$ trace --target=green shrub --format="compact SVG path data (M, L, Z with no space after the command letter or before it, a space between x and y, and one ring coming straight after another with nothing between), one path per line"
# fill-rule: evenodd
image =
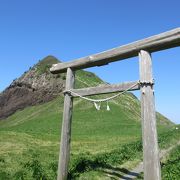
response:
M14 177L13 175L14 179L19 180L25 180L26 178L26 174L24 170L19 170L21 171L17 171L14 175Z
M12 179L9 173L2 171L0 171L0 179L5 180L11 180Z
M33 157L32 160L24 164L24 168L26 168L26 169L31 171L32 173L32 178L38 180L44 180L48 179L46 177L45 171L42 166L38 159L38 155L34 154L33 153Z
M162 164L162 173L163 179L167 179L174 180L180 179L180 144L178 147L171 151L170 155L168 159L165 163Z

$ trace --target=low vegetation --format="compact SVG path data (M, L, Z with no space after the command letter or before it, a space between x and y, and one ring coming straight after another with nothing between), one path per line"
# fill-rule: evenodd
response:
M161 169L162 179L165 180L179 180L180 178L180 173L179 175L180 169L180 147L179 143L176 145L177 140L180 140L179 136L180 134L179 130L175 130L175 129L173 130L168 132L160 136L160 147L164 147L166 148L171 145L174 144L175 147L171 150L169 154L161 160ZM135 179L143 180L143 173L142 173Z
M69 179L78 179L84 177L90 179L97 177L104 179L107 175L107 173L103 172L103 169L111 169L119 166L128 161L133 161L137 159L142 159L141 130L141 126L139 121L135 115L134 118L130 112L127 114L124 110L125 107L110 103L111 110L109 113L102 104L102 111L96 111L93 105L77 99L75 102L72 131L72 147L69 174ZM27 108L14 114L4 121L0 121L0 150L0 179L55 179L56 176L58 155L59 151L59 139L61 123L58 123L62 116L62 112L63 98L59 97L58 99L45 104ZM161 148L165 148L171 144L177 142L180 133L179 130L174 130L173 125L160 125L159 123L158 128L160 136L159 143ZM123 96L121 100L123 102Z
M118 176L114 175L116 180L122 174L127 173L129 168L132 168L128 165L142 160L141 126L140 119L140 103L132 94L127 93L109 103L111 111L106 111L106 103L101 103L101 110L97 111L92 103L87 102L77 98L74 101L74 107L72 129L71 154L69 173L69 179L110 179L109 175L112 169L119 169L120 175ZM60 135L63 106L63 96L60 95L57 99L43 104L29 107L18 111L11 116L4 120L0 121L0 180L11 180L35 179L52 180L56 179L59 150ZM159 142L160 148L166 148L172 144L175 144L179 139L180 131L174 129L174 125L157 112L158 124ZM88 86L95 86L104 82L92 73L85 73L82 71L78 71L76 77L76 88ZM103 95L102 97L107 96L111 95ZM166 167L166 162L163 167ZM127 166L121 166L125 164ZM172 156L172 161L174 160Z
M180 179L180 145L179 145L171 151L170 155L169 155L164 163L162 163L162 173L163 179L169 179L174 180L172 179L176 180Z
M48 56L42 60L41 59L37 65L36 64L36 69L39 74L43 74L44 73L49 72L49 70L52 65L52 64L56 64L59 63L58 59L57 59L53 56Z

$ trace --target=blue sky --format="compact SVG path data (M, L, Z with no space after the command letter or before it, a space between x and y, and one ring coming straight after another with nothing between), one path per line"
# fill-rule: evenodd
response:
M172 29L180 26L180 13L179 9L180 5L180 0L152 0L150 1L142 0L53 0L0 0L0 91L3 91L14 79L18 77L31 66L37 63L39 60L48 55L53 55L63 61L67 61L92 54L132 42L140 39ZM155 82L155 88L156 106L157 110L164 114L176 123L180 123L180 95L179 91L180 87L179 79L180 75L180 47L152 54L153 60L153 67ZM115 83L139 79L138 58L131 58L130 60L113 63L107 66L87 69L94 72L107 82Z

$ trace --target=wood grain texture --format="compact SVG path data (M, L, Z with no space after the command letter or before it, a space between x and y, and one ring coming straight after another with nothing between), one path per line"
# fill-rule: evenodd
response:
M61 137L61 142L59 159L58 170L58 175L57 180L65 180L67 179L68 171L68 167L70 155L70 150L71 132L71 125L72 117L73 103L73 99L69 94L65 94L64 101L64 106L63 119ZM69 68L67 69L66 82L66 89L70 89L74 88L74 82L75 76L73 71Z
M118 84L107 85L103 85L95 87L84 88L80 89L72 89L70 90L80 95L81 96L88 96L93 95L104 94L118 92L122 92L128 89L134 85L136 85L128 91L130 91L139 90L140 88L139 84L136 84L139 82L137 81L133 82L129 82ZM70 94L74 97L78 97L78 96L72 93Z
M158 51L174 47L180 46L180 28L176 28L176 29L156 35L145 39L134 42L133 43L122 46L115 48L96 54L95 54L68 62L63 63L59 63L55 65L53 65L50 69L51 72L55 74L55 73L66 72L66 68L71 68L75 70L80 69L96 66L106 65L107 64L111 62L117 61L132 57L137 56L140 50L145 50L152 53Z
M141 82L145 82L147 83L141 84L141 107L142 125L143 145L143 157L144 175L144 179L147 180L160 180L161 178L160 162L159 157L158 144L157 135L156 124L155 105L154 101L153 84L147 82L152 82L153 77L152 76L152 63L150 54L147 51L141 50L139 54L140 72L140 80Z

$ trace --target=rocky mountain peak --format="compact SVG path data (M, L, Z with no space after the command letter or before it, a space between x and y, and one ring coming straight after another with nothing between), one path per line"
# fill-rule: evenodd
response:
M60 62L58 59L53 56L47 56L32 67L30 67L28 71L23 74L20 78L16 79L11 83L9 87L4 90L0 95L0 119L6 118L8 116L14 113L16 110L25 108L25 107L42 103L50 101L63 91L65 80L65 75L63 74L59 74L55 75L51 74L49 70L52 65Z
M20 87L25 86L34 90L37 90L42 88L45 89L53 88L57 81L56 82L56 78L60 75L52 75L49 70L52 65L60 62L58 59L53 56L48 56L38 62L37 64L32 67L29 68L29 71L25 72L21 77L13 81L9 88L11 88L15 86L19 86Z

